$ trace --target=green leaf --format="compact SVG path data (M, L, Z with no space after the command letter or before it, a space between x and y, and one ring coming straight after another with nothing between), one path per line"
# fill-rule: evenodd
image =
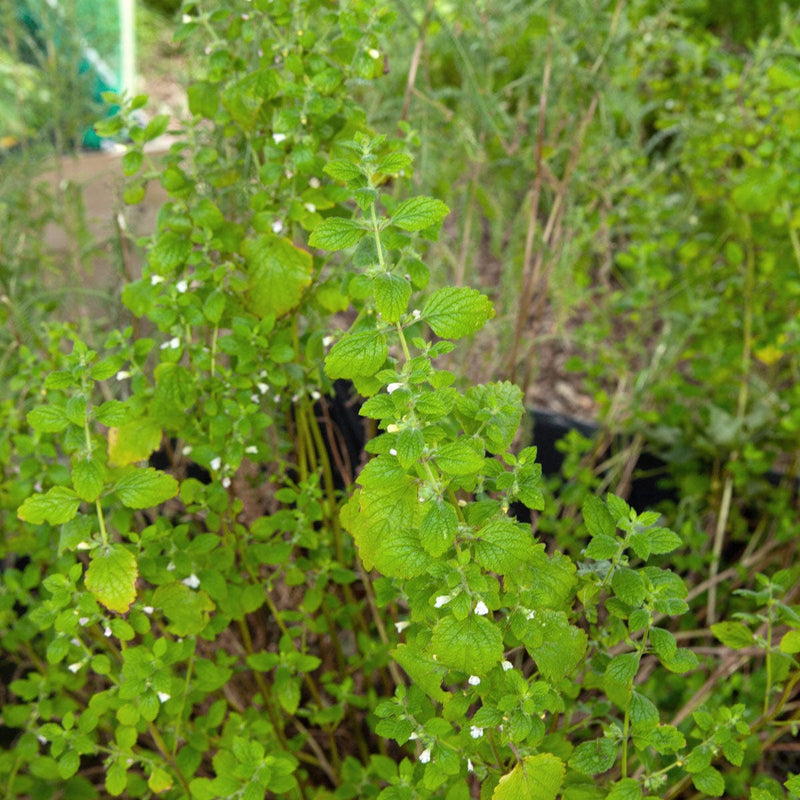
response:
M113 798L122 795L126 788L127 784L127 758L123 755L116 759L106 772L105 781L105 786L106 790Z
M567 616L564 612L547 609L536 609L530 620L531 631L525 638L525 645L544 679L555 682L560 681L574 671L584 657L588 641L588 637L584 631L570 624Z
M548 753L544 753L525 757L512 771L501 777L492 794L492 800L556 800L562 785L566 767L562 760L556 756Z
M425 691L427 695L439 703L447 699L449 695L441 689L441 684L447 672L447 667L435 660L428 654L421 652L417 648L407 644L401 644L391 652L392 657L408 675L414 685L418 686Z
M568 762L569 766L586 775L594 775L603 773L612 768L616 760L618 748L617 743L609 738L599 738L579 744L572 753Z
M755 637L752 631L744 624L738 621L728 621L712 624L711 629L713 634L718 639L726 646L735 650L751 646L755 643Z
M424 437L420 429L405 428L399 433L396 443L396 453L399 463L406 469L418 462L422 454L424 447Z
M367 233L366 229L356 220L337 217L330 217L322 221L314 230L309 239L309 246L330 251L336 251L351 247L358 243Z
M406 231L418 231L439 225L450 210L443 202L435 198L423 197L414 197L403 202L396 208L391 220L392 224Z
M169 115L165 114L158 114L149 121L144 130L143 137L145 142L149 142L161 136L167 129L170 119Z
M800 630L790 630L781 638L780 645L780 649L782 653L793 654L800 652Z
M721 773L716 768L709 766L702 771L692 774L692 782L697 790L707 795L715 797L723 796L725 789L725 783Z
M634 691L632 693L630 707L630 716L631 722L635 729L646 730L659 724L659 715L658 710L654 703L646 697L638 692Z
M100 423L108 427L116 427L125 423L130 418L130 412L125 404L116 400L109 400L100 405L95 411L95 419Z
M300 304L305 289L310 285L313 268L313 260L310 253L295 246L287 239L268 234L252 239L246 239L240 247L248 268L247 302L252 311L262 319L271 313L279 317L289 312Z
M619 543L616 539L600 534L593 537L584 551L584 557L600 561L612 559L617 553L619 549Z
M456 512L452 505L438 498L426 503L420 528L420 542L427 552L435 558L442 556L452 545L458 530L458 520Z
M641 784L638 780L631 778L625 778L616 782L607 796L606 800L639 800L643 797Z
M604 686L609 699L618 706L623 708L627 706L631 695L631 687L639 666L639 655L635 653L627 653L615 656L607 664L604 676Z
M63 524L75 517L80 503L80 499L73 490L62 486L51 487L45 494L34 495L26 499L17 511L19 519L34 524L41 524L46 522L52 525Z
M586 497L582 507L582 514L587 529L592 537L601 536L608 539L614 539L616 535L616 525L615 520L609 512L603 501L591 494ZM594 558L598 556L588 556Z
M644 581L639 573L629 568L618 568L614 573L612 580L612 587L616 596L630 606L637 607L643 603L646 593L645 585Z
M169 276L179 267L184 264L192 249L191 241L186 237L174 232L167 232L161 234L149 254L149 263L152 270L156 273L163 276Z
M501 574L512 572L521 564L532 557L534 543L529 529L525 530L506 517L500 517L492 520L478 531L474 548L475 559L487 570Z
M158 505L175 496L179 488L178 483L172 476L149 467L143 468L131 469L116 482L113 489L120 501L128 508L139 509L147 508Z
M217 111L219 96L219 91L217 86L208 82L201 81L190 85L187 89L188 106L191 114L202 117L213 118Z
M682 545L682 539L678 534L664 527L656 527L648 530L644 532L649 540L651 554L659 555L670 553Z
M182 583L177 581L159 586L153 594L152 603L155 607L162 609L169 622L168 630L177 636L190 636L200 634L207 624L209 619L209 612L214 611L215 605L206 592L201 590L194 590Z
M491 303L487 297L474 289L458 287L446 287L433 293L426 303L422 311L422 316L437 336L454 339L469 335L480 329L486 322L494 316L494 310Z
M28 413L26 418L30 426L35 430L45 433L54 433L63 431L70 422L63 407L59 406L48 405L46 406L39 406Z
M374 280L373 287L377 311L386 322L393 323L397 322L406 311L412 290L410 283L405 278L389 273L380 273Z
M800 774L795 775L791 775L784 785L790 792L796 795L800 796Z
M93 552L91 561L85 576L85 583L88 590L94 595L96 599L110 610L119 613L127 613L136 596L136 582L138 575L137 561L134 555L121 545L116 544L99 548Z
M82 455L75 458L72 465L72 481L74 489L80 498L88 502L94 502L101 494L105 481L105 469L101 461L95 457L88 459Z
M352 181L360 181L362 178L362 173L358 165L350 161L343 159L332 159L322 170L329 175L335 180L344 183L348 183Z
M471 675L482 677L503 658L503 646L502 635L498 627L486 617L471 614L461 621L452 616L447 616L439 620L434 629L430 644L430 650L441 664Z
M371 377L382 367L388 355L388 348L385 335L377 331L363 331L355 333L347 334L332 347L325 360L325 373L332 379L344 378L349 379L360 377Z
M455 442L447 443L438 448L435 454L436 464L443 473L451 475L468 475L476 473L482 468L484 461L484 456L478 453L467 441L461 440Z

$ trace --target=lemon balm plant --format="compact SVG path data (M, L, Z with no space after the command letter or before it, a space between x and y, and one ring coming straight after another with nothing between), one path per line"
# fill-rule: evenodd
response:
M169 192L143 275L122 293L135 323L93 351L69 330L54 332L47 359L26 374L41 377L35 398L23 393L14 421L20 478L13 500L18 558L4 571L0 634L10 679L2 713L15 745L0 756L0 777L9 797L320 798L630 798L679 794L685 781L706 796L740 791L735 776L753 776L762 732L791 718L786 706L796 677L796 622L791 606L776 601L792 576L777 576L750 600L759 608L719 632L732 646L762 646L771 668L759 709L711 703L690 716L685 692L699 687L706 665L677 639L682 618L692 625L686 585L665 560L682 542L649 511L639 515L614 495L584 502L584 549L572 558L556 551L509 513L515 502L539 511L543 502L534 450L515 446L523 410L520 390L505 381L463 390L439 360L493 317L491 302L474 289L447 287L426 295L425 242L435 236L449 208L437 198L403 195L412 163L403 143L370 134L354 96L358 82L382 70L378 35L390 19L374 4L259 2L223 12L189 4L182 36L205 31L210 71L197 75L189 96L192 116L159 172L142 147L167 127L163 117L130 132L128 201L135 202L154 173ZM355 486L339 491L336 467L343 463L324 403L334 381L349 381L365 399L360 414L377 428ZM168 473L148 466L147 457L163 443L169 457ZM208 472L203 480L186 476L189 458Z

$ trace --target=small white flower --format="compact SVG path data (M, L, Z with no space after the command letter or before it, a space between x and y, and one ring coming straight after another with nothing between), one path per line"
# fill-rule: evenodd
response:
M210 462L210 466L213 471L218 471L221 466L221 457L214 457Z
M536 614L535 610L530 610L526 615L526 620L533 620Z
M276 235L282 232L284 228L284 223L280 220L275 220L272 224L272 230Z
M290 180L292 179L294 175L292 171L287 169L284 173L286 180Z
M150 279L151 285L154 286L164 282L165 278L163 276L156 274L151 274Z
M154 611L154 607L150 606L144 606L142 610L147 615L151 615Z
M387 426L387 432L391 433L395 433L399 431L399 427L396 424L392 423Z
M266 383L260 381L255 384L257 388L262 395L268 393L270 386Z
M434 608L440 608L448 603L452 599L450 595L441 595L436 597Z
M89 623L89 618L87 617L80 617L78 621L80 626L84 626Z
M260 401L260 395L256 394L251 394L250 398L252 403L256 404L257 405Z
M314 213L316 212L316 208L315 204L309 202L304 204L304 208L310 213Z
M79 550L88 550L92 547L91 543L84 541L82 541L76 545L76 549Z
M394 448L390 448L389 453L390 455L395 456L397 455L397 450Z
M109 626L105 626L103 631L104 635L106 638L110 638L112 635L112 631L110 627Z
M310 397L315 401L320 400L321 396L320 392L316 390L312 390Z
M252 445L245 448L245 453L249 455L253 455L258 453L258 448Z
M182 449L182 455L187 456L191 455L192 449L193 449L191 445L185 445Z
M281 133L274 133L272 138L275 144L279 144L285 140L287 138L285 134Z
M409 740L417 740L419 737L417 732L416 731L412 731L409 735Z
M326 336L322 338L322 343L324 347L329 347L333 342L333 337L331 336Z
M171 349L176 349L180 348L181 344L180 338L178 337L174 337L170 340L169 345Z
M281 399L281 395L279 394L275 394L277 395L274 395L273 399L275 403L280 403Z
M185 293L188 288L188 281L183 279L176 283L176 288L179 293Z
M314 189L315 189L319 188L321 184L319 179L315 177L311 177L309 180L309 186Z
M667 110L671 110L674 109L676 104L674 100L670 98L666 100L664 105Z
M115 376L117 381L122 381L130 377L130 373L129 371L121 370Z
M198 588L200 584L199 578L193 573L181 582L188 587L194 589Z
M509 661L505 660L501 662L501 666L503 670L507 672L508 671L512 669L513 669L513 664Z
M183 14L182 17L182 22L183 24L187 24L193 21L193 19L191 15L187 14Z
M468 772L470 773L474 772L474 766L472 761L468 757L467 766Z
M477 739L481 738L483 736L484 730L483 728L478 726L472 725L470 729L470 734L472 738Z
M468 683L473 686L477 686L481 683L481 679L477 676L472 675L468 679Z
M419 759L420 763L426 764L431 761L431 752L430 748L427 748L420 753Z
M372 48L368 50L368 55L374 60L375 60L379 59L381 55L379 51L376 48Z
M223 478L221 482L223 487L227 489L228 488L230 487L231 483L231 478L227 476Z
M174 562L169 562L166 567L166 571L170 572L175 570L175 566Z
M42 745L46 744L48 740L43 736L41 734L37 734L36 738Z
M163 703L167 702L170 699L171 695L165 692L157 692L157 696L160 702Z
M395 628L397 633L401 633L404 630L410 625L410 621L399 621L394 623Z
M489 610L485 603L481 600L476 604L475 609L475 614L479 616L484 616L488 614Z
M80 640L76 638L72 638L70 641L71 644L75 646L79 647L81 646L81 642Z
M414 320L418 320L420 319L422 315L420 310L415 308L412 312L412 316Z
M403 384L398 382L394 382L387 385L387 393L391 394L398 389L402 388Z

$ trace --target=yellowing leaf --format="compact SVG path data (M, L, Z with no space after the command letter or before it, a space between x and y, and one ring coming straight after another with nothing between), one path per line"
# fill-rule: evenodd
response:
M512 771L501 778L492 795L492 800L555 800L563 782L565 770L565 764L555 755L545 753L527 757L517 764Z
M313 266L311 253L296 247L287 239L277 237L271 234L265 234L254 239L248 239L243 243L242 251L247 263L249 276L248 280L247 301L253 311L261 317L265 317L269 314L281 316L289 312L300 303L304 291L310 283Z
M17 512L19 519L34 524L40 524L47 522L52 525L62 524L74 518L80 504L80 499L73 490L62 486L51 487L45 494L37 494L27 498L19 508Z
M138 575L138 569L135 556L121 545L117 544L98 549L94 554L85 576L85 583L88 590L94 595L96 599L110 610L119 613L126 613L136 597L136 590L135 586Z
M147 459L160 445L162 432L157 422L148 418L139 418L119 427L109 429L108 436L108 459L111 466L127 466Z

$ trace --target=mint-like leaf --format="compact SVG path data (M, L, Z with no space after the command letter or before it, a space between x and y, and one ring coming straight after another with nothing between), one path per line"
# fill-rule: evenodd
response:
M493 306L487 297L474 289L457 287L446 287L433 293L426 303L421 314L436 335L444 338L455 339L475 333L490 319L494 316Z
M293 245L289 240L266 234L254 239L245 240L241 248L248 267L247 301L252 310L262 318L270 314L281 316L289 312L299 304L306 288L310 284L313 267L312 257L310 253Z
M46 522L52 525L63 524L75 517L81 500L73 490L62 486L51 487L46 493L34 495L26 499L18 509L17 514L21 520L34 524L42 524Z
M385 336L377 331L363 331L346 335L332 347L325 360L325 373L332 379L342 378L349 379L360 377L371 377L382 367L388 355L388 348Z
M149 468L132 469L122 476L114 486L114 491L119 499L126 507L136 509L146 508L158 505L175 496L179 488L178 483L171 475Z
M315 228L309 239L309 245L313 247L331 251L336 251L353 246L359 242L367 232L358 221L339 217L332 217L324 220Z
M96 458L87 458L80 456L73 460L72 467L72 481L74 489L80 498L88 502L94 502L99 496L103 488L105 480L105 470L103 464Z
M556 800L562 785L566 768L562 760L549 752L526 757L509 773L501 777L492 794L492 800Z
M725 646L734 649L741 649L755 644L755 637L753 633L744 623L737 621L727 621L714 624L711 627L712 632L716 638L720 640Z
M498 628L485 617L471 614L461 621L452 616L445 617L438 622L434 629L430 645L431 652L436 655L439 663L470 675L481 677L502 660L503 654L502 634Z
M618 746L611 738L599 738L579 744L572 753L568 762L569 766L586 775L594 775L603 773L612 768L616 760Z
M135 584L139 573L134 555L121 545L112 545L95 550L85 577L86 586L96 599L110 610L120 613L126 613L136 597Z
M63 431L67 426L69 422L65 409L59 406L48 405L35 408L27 414L26 418L30 426L35 430L45 433L54 433Z
M382 318L387 322L392 323L397 322L406 311L411 294L412 288L410 284L406 279L391 273L383 273L376 276L373 285L376 307Z
M411 232L418 231L438 225L451 210L445 204L436 198L422 197L415 197L402 202L396 209L391 219L392 223L403 230Z
M524 530L511 520L507 518L496 518L478 531L477 538L474 548L475 558L486 570L502 574L512 572L517 569L520 564L528 560L533 554L533 541L529 530Z

